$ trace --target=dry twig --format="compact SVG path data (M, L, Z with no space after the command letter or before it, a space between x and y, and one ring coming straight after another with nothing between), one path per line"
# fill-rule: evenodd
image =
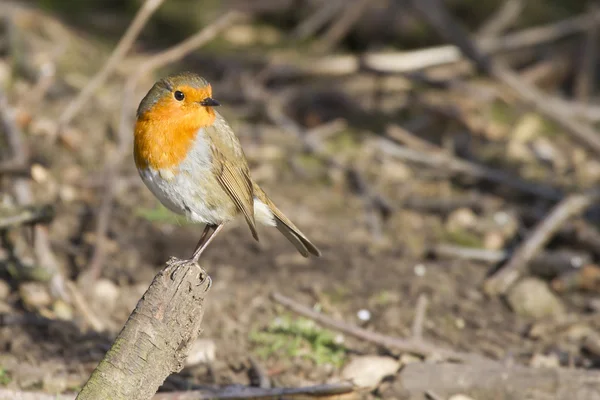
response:
M352 74L364 70L368 70L383 73L404 73L457 62L463 59L461 52L454 44L405 52L369 52L359 55L342 55L295 60L292 65L287 58L274 57L271 63L269 75L287 77L301 75L321 75L342 76ZM484 38L477 42L479 46L486 54L496 54L547 43L584 31L593 23L594 17L588 14L583 14L554 23L526 29L497 38Z
M316 45L316 50L323 53L329 51L333 48L345 37L352 27L359 19L366 8L369 4L371 0L353 0L344 4L345 8L337 20L332 25L329 30L325 32L323 36Z
M476 356L466 353L457 352L441 348L417 338L404 339L388 336L375 332L369 331L353 325L337 320L315 311L279 293L273 293L271 296L274 300L294 312L311 319L322 325L384 347L396 349L400 351L412 353L427 357L440 358L448 360L462 361L466 361Z
M152 400L186 400L239 399L259 399L301 396L306 397L330 397L350 393L354 390L354 386L348 382L340 382L342 383L325 384L295 388L256 388L233 385L231 386L210 388L199 390L194 390L182 392L167 392L159 393L152 397ZM62 394L59 396L36 392L23 392L4 389L0 389L0 400L55 400L58 398L62 400L71 400L75 399L75 394Z
M50 205L45 205L43 206L29 206L7 209L0 207L0 230L17 227L17 226L40 223L46 223L52 220L54 216L54 208Z
M595 17L587 32L582 51L582 58L575 85L576 99L586 104L588 102L595 86L595 80L594 78L596 70L598 51L598 39L600 19L600 9L597 3L591 2L589 6L589 11L591 15Z
M501 63L494 61L484 53L475 42L471 40L468 33L455 19L441 0L412 0L413 6L420 11L425 20L444 37L459 48L465 56L472 60L477 67L513 90L517 94L521 101L527 104L571 134L575 139L597 154L600 154L600 137L593 127L574 119L568 114L547 101L547 96L536 88L523 80L513 71ZM591 14L589 23L595 23L596 16Z
M554 207L548 215L535 228L532 232L516 250L506 265L485 281L484 288L486 293L494 295L503 294L515 283L529 263L561 227L567 221L574 216L581 213L588 207L596 202L600 199L600 193L597 189L584 194L576 194L568 196Z
M478 37L490 37L497 36L507 29L509 27L514 24L520 15L524 7L524 0L508 0L503 3L496 13L487 21L483 25L478 32Z
M250 399L275 398L296 396L325 397L340 395L353 392L354 388L353 384L349 382L344 382L340 383L326 384L296 388L258 388L238 386L234 386L227 388L220 388L213 390L197 390L184 392L166 393L158 393L152 400L187 400L220 399Z
M415 308L415 315L411 331L412 333L412 338L415 339L422 340L423 334L423 330L428 302L427 296L425 294L421 294L418 298L416 307Z
M42 267L48 274L51 277L50 282L51 289L55 295L59 296L65 300L70 299L65 289L65 281L60 267L51 248L47 230L44 226L36 225L33 229L34 233L34 251L38 265ZM0 118L10 150L11 149L13 158L26 165L29 158L28 150L23 140L23 134L12 118L9 105L3 91L0 90ZM16 200L19 205L24 206L30 206L33 202L33 196L31 191L30 182L25 178L19 177L15 177L13 185Z
M291 34L291 37L297 40L303 40L313 35L325 25L329 21L330 21L344 4L344 0L328 0L323 2L322 6L298 25Z
M94 93L105 81L116 68L135 41L143 28L154 13L165 0L146 0L139 10L123 36L102 68L87 84L81 91L76 98L71 101L59 118L59 126L62 127L70 123L80 110L83 105L87 103Z
M562 199L562 193L556 189L544 185L523 180L517 176L513 176L505 172L472 162L460 159L448 153L441 148L419 138L405 129L401 130L394 131L394 138L401 140L412 148L402 146L386 138L380 138L380 147L383 152L406 161L422 164L441 169L453 173L463 174L501 184L527 194L553 201ZM398 136L401 131L403 136ZM426 147L427 151L423 151Z

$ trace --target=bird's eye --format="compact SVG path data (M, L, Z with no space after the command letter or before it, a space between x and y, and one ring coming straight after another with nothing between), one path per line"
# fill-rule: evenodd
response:
M179 101L182 101L185 97L184 93L180 91L175 91L174 94L174 98Z

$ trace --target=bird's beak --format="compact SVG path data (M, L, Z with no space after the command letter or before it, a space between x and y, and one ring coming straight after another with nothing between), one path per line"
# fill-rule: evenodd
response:
M199 102L200 105L208 107L209 106L213 107L218 106L220 106L220 103L212 98L210 97L208 97Z

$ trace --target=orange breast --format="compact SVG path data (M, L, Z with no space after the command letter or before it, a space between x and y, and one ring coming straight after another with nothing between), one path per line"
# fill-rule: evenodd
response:
M162 105L159 101L151 111L139 117L135 125L134 142L134 155L136 166L141 169L150 167L156 170L173 168L180 164L186 157L193 144L197 133L201 128L212 124L214 120L214 113L211 117L205 113L197 113L193 111L171 106L168 102Z

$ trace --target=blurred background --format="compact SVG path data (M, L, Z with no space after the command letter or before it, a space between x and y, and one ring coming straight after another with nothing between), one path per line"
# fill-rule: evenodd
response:
M284 212L324 253L320 259L304 259L276 230L259 228L260 242L254 242L242 218L228 225L203 255L202 264L213 279L201 336L183 372L168 379L162 391L181 390L206 385L299 386L374 375L359 396L367 398L426 398L422 387L407 392L402 366L421 361L427 352L402 350L326 328L285 308L269 296L278 290L295 301L358 328L398 338L421 338L433 346L535 369L569 367L582 373L593 371L600 359L600 244L598 196L600 161L598 66L600 10L594 1L540 0L229 0L56 0L1 1L0 8L0 387L51 394L76 391L83 385L155 275L171 256L188 257L203 230L164 209L140 181L132 159L132 129L136 106L158 77L187 69L208 78L223 113L240 138L254 178ZM485 389L473 399L505 398Z

